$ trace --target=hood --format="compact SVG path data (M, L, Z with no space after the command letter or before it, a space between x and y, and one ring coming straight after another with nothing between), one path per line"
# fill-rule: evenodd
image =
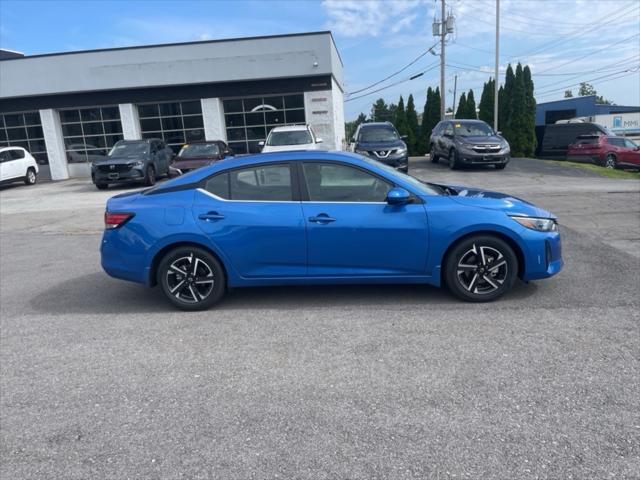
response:
M382 142L358 142L355 149L362 150L372 150L370 151L379 150L388 150L402 148L406 148L406 143L399 139L397 140Z
M553 214L525 200L506 194L467 186L453 185L441 185L449 189L454 193L449 197L455 202L463 205L497 210L501 210L509 214L518 214L526 216L548 218L557 218Z
M472 144L501 144L504 140L503 138L495 135L491 136L461 136L457 135L455 139L465 143Z

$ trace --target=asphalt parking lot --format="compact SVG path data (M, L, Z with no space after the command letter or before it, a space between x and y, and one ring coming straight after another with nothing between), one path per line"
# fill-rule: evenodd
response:
M98 192L86 179L0 189L0 426L2 479L193 478L324 478L347 479L400 478L565 479L640 478L640 181L604 178L587 171L534 160L514 159L505 171L475 169L455 172L424 159L413 159L410 172L423 179L499 189L537 203L559 215L566 267L558 277L535 283L518 283L511 295L493 304L474 305L461 303L442 290L423 286L360 286L241 289L232 292L216 310L189 314L172 310L157 291L112 279L100 270L98 253L104 201L117 191Z

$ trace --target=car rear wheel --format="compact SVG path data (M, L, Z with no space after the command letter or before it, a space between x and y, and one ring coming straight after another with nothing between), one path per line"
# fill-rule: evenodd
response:
M458 164L457 153L455 149L451 149L449 155L448 161L449 165L450 170L456 170L459 166Z
M615 155L611 154L607 155L604 162L604 166L609 169L613 169L617 168L617 160Z
M34 185L37 181L37 176L34 168L29 168L27 171L24 181L26 185Z
M431 145L430 150L430 159L432 163L438 163L439 159L439 158L435 152L435 146L433 145Z
M156 175L155 168L151 165L150 164L147 168L145 178L145 185L150 186L151 186L155 185L156 181Z
M454 295L464 300L474 302L484 302L493 300L501 296L510 290L516 278L518 269L518 263L516 255L508 244L499 238L491 236L475 236L464 240L455 246L448 256L445 265L445 280L448 287Z
M224 296L226 281L224 271L218 260L206 250L196 247L180 247L170 251L162 260L157 271L157 279L165 295L172 304L183 310L194 311L207 309L219 301Z

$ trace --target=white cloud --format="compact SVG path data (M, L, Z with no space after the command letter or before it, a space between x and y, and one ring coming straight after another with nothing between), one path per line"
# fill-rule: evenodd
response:
M376 37L382 35L386 35L390 32L397 33L411 26L418 16L418 8L427 9L427 0L395 0L391 1L373 0L323 0L322 6L329 19L327 27L339 35L347 37L368 36Z

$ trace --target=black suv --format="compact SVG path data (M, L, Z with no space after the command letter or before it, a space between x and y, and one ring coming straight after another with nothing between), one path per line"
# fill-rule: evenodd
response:
M433 130L430 139L430 156L432 162L437 163L440 158L447 158L450 169L455 169L465 165L494 165L496 169L504 169L510 159L510 147L506 140L496 132L485 122L478 120L454 120L440 121Z
M98 189L106 189L110 183L135 182L141 182L148 186L154 185L158 176L169 175L169 169L170 163L174 156L172 149L159 139L146 139L144 140L124 140L118 141L107 155L93 162L91 168L92 181Z
M395 168L406 173L408 170L408 159L407 146L402 139L406 136L400 136L394 126L389 122L373 122L371 123L364 123L359 125L351 141L350 149L356 153L362 154Z

